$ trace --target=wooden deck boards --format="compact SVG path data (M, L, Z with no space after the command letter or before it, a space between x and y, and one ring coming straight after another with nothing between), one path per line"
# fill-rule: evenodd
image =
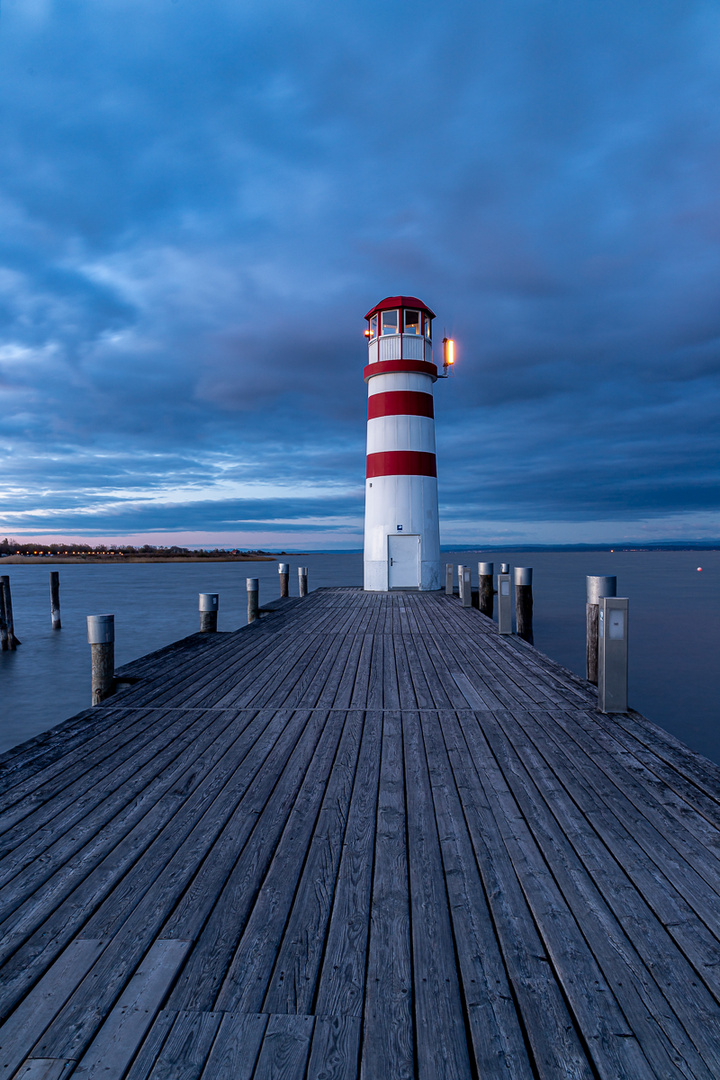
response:
M493 623L442 594L368 594L356 589L327 589L281 604L252 626L231 634L195 635L123 668L124 687L115 697L3 756L0 767L0 1077L39 1080L73 1075L121 1080L280 1080L446 1080L653 1077L720 1077L720 770L638 715L602 716L592 688L518 639L499 638Z

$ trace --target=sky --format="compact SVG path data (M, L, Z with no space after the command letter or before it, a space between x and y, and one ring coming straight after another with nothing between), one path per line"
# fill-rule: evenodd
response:
M720 6L716 0L444 0L241 0L0 0L0 537L330 551L362 547L366 402L364 313L385 295L417 295L437 313L435 332L457 340L455 375L435 387L441 536L444 546L702 540L720 538Z

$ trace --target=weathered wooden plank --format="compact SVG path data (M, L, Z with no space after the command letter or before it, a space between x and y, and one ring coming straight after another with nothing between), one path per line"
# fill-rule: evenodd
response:
M211 1048L222 1019L222 1014L217 1012L179 1012L161 1049L149 1075L149 1080L199 1080L205 1068Z
M417 1076L422 1080L441 1076L449 1080L465 1080L471 1073L458 975L439 842L418 716L409 711L402 718L406 784L408 861L411 908L413 991L416 1031Z
M176 940L156 940L153 944L95 1037L83 1054L74 1075L85 1080L93 1080L101 1073L105 1080L121 1080L144 1039L190 947L190 943ZM51 1032L40 1043L40 1051L53 1057L54 1040Z
M14 1080L58 1080L69 1075L75 1062L71 1060L47 1059L36 1059L27 1059L20 1068L15 1075Z
M262 1044L253 1080L305 1080L314 1022L314 1018L310 1016L286 1015L274 1015L270 1018Z
M357 1080L361 1029L360 1019L354 1016L346 1017L334 1017L318 1016L315 1020L306 1080Z
M324 948L355 777L362 732L363 715L360 711L348 714L323 801L307 851L306 861L300 873L292 908L285 927L262 1007L264 1012L311 1014L318 974ZM331 717L329 722L341 723L341 716Z
M202 1080L251 1080L268 1022L268 1015L225 1013L202 1075Z
M176 1010L164 1009L157 1013L153 1022L147 1034L126 1075L126 1080L146 1080L174 1023L177 1014Z
M375 857L368 954L361 1073L363 1080L389 1075L399 1080L409 1080L415 1075L410 926L402 735L401 720L398 714L386 711L384 715L382 753L378 799Z

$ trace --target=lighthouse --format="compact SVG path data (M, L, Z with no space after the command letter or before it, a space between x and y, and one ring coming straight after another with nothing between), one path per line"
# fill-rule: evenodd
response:
M431 590L440 589L440 554L433 387L439 375L432 358L432 310L416 297L397 296L384 299L367 313L368 363L364 370L368 402L364 551L364 588L368 591L386 591L397 588Z

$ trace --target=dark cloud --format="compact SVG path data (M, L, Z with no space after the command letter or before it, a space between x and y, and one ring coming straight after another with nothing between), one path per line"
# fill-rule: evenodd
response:
M458 343L457 377L436 387L441 496L452 529L508 520L532 537L535 522L578 523L574 539L593 539L599 522L614 520L707 535L719 495L720 321L717 314L720 220L720 61L715 48L720 16L712 0L610 0L604 3L432 4L207 0L170 2L5 0L0 18L0 236L3 244L0 268L0 526L90 532L165 529L293 528L341 520L357 533L362 512L364 413L362 314L382 295L408 293L423 296Z

